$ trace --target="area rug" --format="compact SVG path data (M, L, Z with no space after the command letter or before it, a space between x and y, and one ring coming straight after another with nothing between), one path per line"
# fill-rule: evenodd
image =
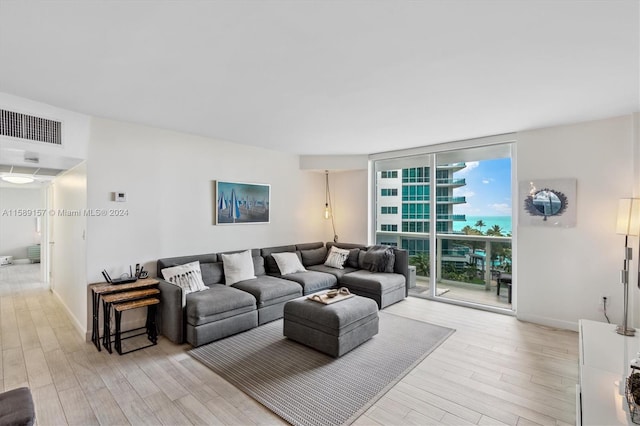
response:
M380 333L350 352L336 359L285 338L282 333L282 320L275 321L216 342L190 350L189 354L235 386L293 425L333 425L350 424L451 335L455 330L410 319L380 311Z

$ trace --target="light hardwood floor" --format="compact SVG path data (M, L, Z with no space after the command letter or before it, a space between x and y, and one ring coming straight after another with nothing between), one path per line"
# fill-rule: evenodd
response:
M76 333L58 300L38 281L37 266L19 265L0 268L0 379L4 391L24 385L32 389L39 425L146 424L186 425L191 424L219 424L240 425L283 424L280 419L187 355L188 345L177 346L161 338L157 346L122 356L99 352ZM453 328L455 333L356 421L356 425L534 425L562 425L575 423L575 385L577 381L577 333L519 322L515 318L413 298L387 308L388 312Z

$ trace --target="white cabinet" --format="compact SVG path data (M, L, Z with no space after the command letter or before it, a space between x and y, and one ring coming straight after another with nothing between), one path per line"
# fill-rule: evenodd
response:
M634 358L640 349L640 329L634 337L618 335L615 331L616 325L586 320L579 320L579 345L580 403L577 407L578 413L578 424L587 425L608 426L633 424L631 421L625 395L625 381L630 371L630 360Z

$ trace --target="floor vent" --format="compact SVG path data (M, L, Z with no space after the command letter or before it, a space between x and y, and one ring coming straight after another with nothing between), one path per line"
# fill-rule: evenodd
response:
M61 130L62 124L61 122L6 110L0 109L0 136L5 136L58 145L62 144Z

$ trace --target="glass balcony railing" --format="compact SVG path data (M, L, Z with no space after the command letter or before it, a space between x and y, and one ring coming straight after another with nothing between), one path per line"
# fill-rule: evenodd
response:
M405 183L430 183L430 178L428 177L403 177L402 182Z
M438 214L437 216L437 220L444 221L465 221L467 217L463 214Z
M446 169L457 168L461 168L466 166L466 163L464 162L456 162L458 163L442 164L437 165L437 169Z
M436 202L441 203L466 203L466 197L462 196L456 196L458 197L452 196L437 196L436 198Z
M436 179L436 184L439 185L466 185L466 179L464 178L439 178L441 179Z
M508 287L504 284L498 288L498 279L511 279L512 261L512 237L436 233L435 253L430 253L430 238L435 237L428 233L406 232L391 233L377 232L376 237L377 243L397 246L408 251L410 264L416 267L417 279L416 286L409 289L409 295L430 298L436 296L451 300L468 302L479 305L485 305L500 309L512 310Z

